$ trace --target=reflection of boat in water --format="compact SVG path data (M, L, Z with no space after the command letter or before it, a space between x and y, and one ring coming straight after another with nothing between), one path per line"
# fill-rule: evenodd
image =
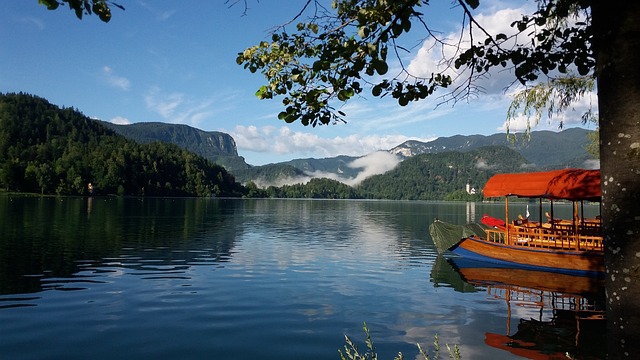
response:
M482 224L456 225L437 220L430 225L431 236L439 252L448 250L467 258L527 268L576 274L598 275L604 273L604 251L599 217L592 219L586 219L580 215L579 206L584 201L599 201L601 196L599 170L566 169L545 172L510 174L498 174L489 179L483 190L485 197L495 197L504 196L506 200L504 221L485 216ZM539 219L543 217L542 199L551 201L551 213L547 222L530 220L521 216L512 222L509 221L509 196L536 198L540 200ZM553 200L568 200L573 202L573 220L560 220L553 217Z
M603 337L606 330L604 283L603 278L580 276L510 267L460 257L456 257L437 263L438 269L432 270L432 278L437 275L440 280L456 278L450 274L446 277L441 274L449 272L455 273L466 283L486 290L488 298L504 301L507 306L507 320L505 333L485 332L485 341L487 345L507 351L515 355L531 359L566 359L568 353L575 358L590 359L605 358L605 351ZM511 328L512 313L519 314L522 309L532 309L537 318L520 318L516 329L514 333Z
M516 267L512 267L480 261L473 260L461 257L456 257L447 260L461 276L464 281L475 286L512 286L530 288L536 289L541 291L556 292L575 295L583 295L598 294L602 292L604 288L604 277L582 276L554 272L538 271Z

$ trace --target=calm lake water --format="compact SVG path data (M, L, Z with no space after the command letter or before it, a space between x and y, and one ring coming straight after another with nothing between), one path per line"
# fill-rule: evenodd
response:
M594 341L589 338L591 322L582 322L578 348L575 324L546 326L557 314L550 305L535 297L507 300L504 295L520 293L514 288L474 285L464 281L448 260L437 256L427 229L435 217L452 222L479 221L482 214L503 217L504 204L368 201L197 199L74 198L6 197L0 197L0 359L337 359L347 334L364 350L363 322L367 323L381 359L392 359L400 350L407 359L418 359L417 342L432 350L434 335L438 335L440 343L459 344L464 359L507 359L572 352L579 358L600 358L603 328L593 331L600 337ZM548 330L526 338L521 323L533 319L536 326ZM598 290L588 302L597 307L604 295ZM496 336L501 343L512 342L506 350L490 344ZM556 215L569 214L571 206L559 206ZM517 204L514 211L524 213L526 204ZM535 349L521 349L534 341ZM598 208L587 207L586 211L595 214ZM562 297L570 306L575 299ZM524 339L514 342L507 335Z

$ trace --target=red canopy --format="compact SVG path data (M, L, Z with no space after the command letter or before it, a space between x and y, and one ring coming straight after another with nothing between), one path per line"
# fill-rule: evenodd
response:
M554 199L581 200L599 200L601 197L600 174L600 170L568 169L543 172L504 174L495 175L489 179L484 188L483 191L485 197L498 197L511 195L522 197L540 197Z

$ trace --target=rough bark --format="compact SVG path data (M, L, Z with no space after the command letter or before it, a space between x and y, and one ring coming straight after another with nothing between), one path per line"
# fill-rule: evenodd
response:
M607 339L608 355L610 359L640 359L640 20L640 2L626 0L592 1L592 12L595 37L594 41L597 64L601 167L603 198L602 211L605 247L607 306Z

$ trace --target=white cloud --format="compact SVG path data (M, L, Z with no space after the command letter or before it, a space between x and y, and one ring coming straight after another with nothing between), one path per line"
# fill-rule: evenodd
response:
M130 90L130 82L126 77L119 76L114 73L113 69L108 66L103 66L102 72L105 77L107 83L112 86L119 89L126 91Z
M409 103L407 106L400 106L395 99L386 98L367 101L352 101L340 109L347 114L347 126L355 126L366 132L381 132L390 131L394 129L413 127L418 124L423 125L427 122L444 118L455 110L450 106L444 106L438 107L438 100L429 98L416 102Z
M268 140L271 136L272 132L272 127L263 127L261 131L255 126L242 126L240 125L235 127L233 131L230 134L234 139L238 148L243 150L259 152L268 152L270 147Z
M25 17L21 19L22 22L33 25L33 26L39 30L44 30L45 28L45 23L41 20L37 18L33 17Z
M600 160L598 159L594 159L590 160L586 160L584 163L583 167L586 169L600 169Z
M384 151L377 151L379 152L372 153L353 161L349 166L353 168L362 168L362 170L355 178L347 180L346 183L353 186L358 184L367 178L371 176L385 173L395 168L401 161L401 159L395 155Z
M164 94L160 94L160 90L157 88L153 88L145 97L145 101L148 109L157 113L164 119L168 119L171 118L178 107L183 104L184 100L183 99L184 95L178 93Z
M214 101L211 99L189 99L185 94L177 92L167 93L163 93L159 88L155 87L149 91L145 97L145 102L148 109L160 115L163 120L171 123L186 124L197 128L215 112L213 108Z
M403 135L357 135L337 136L329 138L321 137L314 133L300 132L294 131L285 126L278 128L271 126L259 127L238 125L231 131L221 130L230 134L235 140L239 150L277 154L289 154L291 158L312 157L317 158L332 157L340 155L361 156L381 150L388 150L408 140L430 141L434 138L427 139Z
M145 1L138 1L139 4L144 8L155 16L156 20L160 21L164 21L167 20L173 16L176 12L176 10L169 10L161 11L156 8Z
M157 20L162 21L168 20L170 18L176 13L176 10L170 10L162 12L161 12L157 14L156 15Z
M395 155L382 151L378 151L352 161L348 166L357 169L362 169L355 177L351 178L343 177L338 174L318 171L308 174L308 176L295 177L280 179L275 182L268 182L258 179L253 179L257 186L264 188L270 186L280 187L284 185L305 184L313 178L326 178L336 180L351 186L356 186L367 178L371 176L385 173L395 168L402 160Z
M436 43L433 39L426 40L408 66L409 72L416 76L430 77L432 72L443 72L451 76L454 80L454 86L465 86L464 82L468 76L467 70L453 68L453 59L470 46L471 42L468 31L461 32L457 29L441 37L444 41L444 45ZM488 13L481 13L474 16L476 21L490 34L504 33L508 36L515 34L515 30L509 25L514 21L521 18L522 14L530 12L526 6L518 8L504 8ZM477 80L474 84L488 94L503 93L508 85L516 79L510 69L495 68L490 74ZM486 37L476 26L473 35L473 41L478 42ZM504 45L508 48L516 43L513 39ZM442 61L447 58L451 61ZM518 39L521 43L524 39Z
M487 160L482 159L478 159L475 164L476 168L481 169L489 169L492 167L485 161Z
M127 125L131 124L131 121L129 119L122 117L118 116L116 117L111 119L110 122L114 124L121 125Z

